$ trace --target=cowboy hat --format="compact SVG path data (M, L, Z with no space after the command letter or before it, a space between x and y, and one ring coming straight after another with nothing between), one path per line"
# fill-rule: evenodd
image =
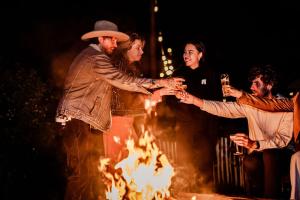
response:
M82 40L86 40L91 38L102 37L100 36L116 37L120 42L125 41L127 41L129 38L130 37L126 34L118 31L118 29L117 25L109 21L105 20L99 20L101 21L96 21L94 26L94 30L84 34L81 38Z

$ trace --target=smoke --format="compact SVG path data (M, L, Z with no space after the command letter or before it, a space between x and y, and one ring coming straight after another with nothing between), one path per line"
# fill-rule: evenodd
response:
M64 82L68 69L76 55L77 55L82 48L81 43L82 42L77 42L79 43L76 43L68 49L62 52L58 52L52 56L52 58L50 62L52 80L54 85L59 88L63 88Z

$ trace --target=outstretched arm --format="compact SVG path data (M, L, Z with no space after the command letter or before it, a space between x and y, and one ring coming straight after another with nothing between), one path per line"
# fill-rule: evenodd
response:
M188 104L192 104L200 108L204 107L203 106L203 102L204 104L203 100L188 93L189 92L181 91L177 91L176 90L175 95L179 100L180 98L180 102Z
M142 84L145 87L151 89L163 87L168 88L175 90L182 89L180 88L184 87L183 82L186 81L182 78L174 77L174 78L156 79L152 79L152 81L150 82L146 82Z
M198 107L202 110L211 114L222 117L229 118L241 118L245 117L245 112L244 108L235 102L225 102L217 101L205 100L194 96L184 91L177 91L175 94L178 99L180 99L180 102L194 105Z
M271 98L273 99L258 97L252 95L243 91L240 91L236 89L229 85L227 89L226 87L226 92L231 96L236 97L239 104L244 104L248 105L267 111L271 111L276 112L274 111L285 112L289 112L293 111L294 107L293 101L290 99L281 99Z
M288 112L293 111L293 101L289 99L278 99L272 98L274 99L263 98L257 97L247 93L243 92L242 96L236 100L238 101L237 102L241 104L245 104L256 107L257 108L268 111L273 111Z
M150 96L151 100L158 102L161 102L162 101L162 97L164 96L173 95L175 94L175 90L168 88L165 87L158 89L153 92L152 95L148 96L148 99Z
M146 88L150 89L154 88L165 87L175 89L182 86L184 79L180 78L155 79L145 78L141 78L129 75L113 65L108 57L104 55L97 55L93 57L96 61L93 67L94 72L98 75L97 79L103 79L105 80L114 86L121 89L126 90L140 92L147 94L151 93L144 89Z

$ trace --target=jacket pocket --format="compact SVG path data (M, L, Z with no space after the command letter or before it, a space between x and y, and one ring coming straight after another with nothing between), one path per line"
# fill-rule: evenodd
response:
M90 111L90 115L92 116L96 116L98 114L101 104L102 98L98 97L97 96L96 100L95 100L93 105Z

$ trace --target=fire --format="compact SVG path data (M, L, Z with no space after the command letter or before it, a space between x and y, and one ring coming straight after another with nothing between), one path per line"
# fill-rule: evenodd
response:
M126 147L128 152L128 156L113 167L108 158L100 160L99 170L102 172L106 180L107 185L106 198L112 200L130 199L138 200L136 199L149 200L162 200L170 197L170 193L169 189L171 185L171 180L174 175L174 170L167 158L159 149L154 142L154 137L146 131L143 136L139 139L138 144L134 144L134 140L130 139L126 142Z
M159 101L160 100L145 99L144 105L145 109L146 110L148 115L150 115L150 113L151 113L153 109Z
M113 139L115 143L120 144L121 144L121 140L120 137L114 136L113 135Z

